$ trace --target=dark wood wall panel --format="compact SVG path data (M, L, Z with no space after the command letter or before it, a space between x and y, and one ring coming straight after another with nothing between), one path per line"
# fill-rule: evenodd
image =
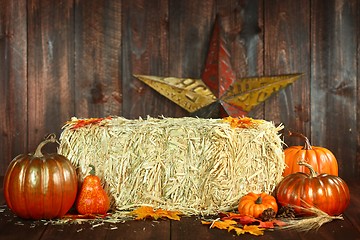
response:
M277 123L284 123L286 130L299 131L307 135L310 134L310 80L309 70L310 62L309 56L310 50L310 26L309 22L310 16L310 6L309 1L280 1L264 1L265 16L264 25L265 32L264 41L265 60L264 66L266 75L277 75L293 73L303 73L304 75L291 85L270 99L265 104L265 119L273 121ZM287 138L287 131L283 131L287 144L304 144L294 139Z
M355 169L355 173L354 176L359 176L360 179L360 133L359 135L360 127L360 30L359 32L360 25L359 27L360 21L360 1L357 1L357 5L355 7L357 10L356 19L355 17L355 22L358 23L358 30L356 31L357 39L357 79L356 83L357 89L357 95L356 110L356 114L352 114L355 118L357 123L356 127L357 127L355 132L357 136L356 147ZM344 156L346 157L345 153Z
M360 173L356 159L357 140L358 134L356 112L358 107L356 104L359 97L357 91L357 55L358 39L355 33L359 31L360 26L357 20L357 10L359 1L355 0L349 1L340 1L338 0L324 1L317 0L312 2L312 14L311 18L312 40L311 57L312 63L311 74L311 100L312 140L313 144L324 146L332 150L339 161L340 165L340 175L345 176L349 176Z
M29 127L28 132L29 150L33 151L41 139L50 133L60 134L61 127L69 117L74 113L74 100L73 96L74 86L74 60L73 22L73 0L60 0L55 2L50 0L28 0L28 24L27 29L28 35L28 39L27 43L28 47L27 57L28 65L28 82L27 86L28 90L28 121Z
M27 33L26 28L27 24L26 1L12 1L0 0L0 154L0 175L4 174L9 163L13 157L23 152L27 147L27 101L27 59L26 55L27 49Z
M137 0L135 1L124 1L123 8L123 25L127 27L123 27L122 65L122 69L124 101L124 116L131 118L145 117L149 115L156 117L160 115L168 116L169 115L174 115L174 107L173 103L166 99L143 83L139 80L133 77L134 74L144 75L167 76L169 73L169 18L169 3L165 0L148 1L144 0Z
M360 52L359 45L360 0L306 0L302 1L284 0L181 0L136 0L132 1L118 0L114 1L108 0L24 0L20 1L0 0L0 152L0 175L4 174L9 161L19 153L33 151L35 147L46 134L54 132L59 135L63 124L73 116L82 117L104 117L110 115L118 115L130 118L162 115L172 117L189 116L187 112L134 77L132 74L200 78L203 71L215 19L219 16L226 35L232 66L238 77L304 73L298 81L273 96L250 112L249 116L284 124L285 128L306 134L314 144L326 147L332 150L338 159L340 167L340 175L347 179L355 177L360 179L360 136L358 132L360 125L359 66ZM303 144L299 139L290 138L285 135L284 140L289 144Z
M75 85L75 115L78 117L99 117L111 115L121 115L123 104L121 73L121 52L122 47L121 34L122 26L121 21L122 5L122 1L117 1L107 0L103 1L93 0L85 1L77 0L75 4L75 79L73 80Z

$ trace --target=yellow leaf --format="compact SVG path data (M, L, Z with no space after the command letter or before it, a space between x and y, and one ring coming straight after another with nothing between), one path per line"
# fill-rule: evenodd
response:
M228 232L232 231L233 229L235 231L238 236L247 232L245 231L241 228L233 226L231 226L228 228Z
M258 235L263 235L264 233L264 229L254 225L244 225L243 229L244 231L253 235L260 236Z
M226 229L227 229L232 225L238 224L236 223L238 222L231 220L226 220L224 221L217 221L213 222L213 224L209 227L211 228Z
M201 224L210 225L210 228L227 229L232 225L236 225L237 223L236 221L232 220L225 220L223 221L215 220L211 222L204 221L200 221L203 223Z
M142 206L132 211L130 214L136 216L135 220L141 220L147 218L152 218L155 220L162 218L166 218L179 221L180 219L179 213L180 215L181 213L177 211L169 211L161 209L157 209L156 212L152 207L146 206Z

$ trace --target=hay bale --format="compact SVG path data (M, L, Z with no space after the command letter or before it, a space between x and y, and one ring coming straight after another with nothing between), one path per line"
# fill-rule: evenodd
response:
M271 193L278 182L282 179L281 175L285 166L281 140L278 133L282 126L275 127L273 123L262 120L255 120L248 118L244 121L233 122L220 119L178 118L153 118L130 120L120 117L113 117L105 119L79 119L73 118L63 127L58 152L69 158L71 162L84 172L90 164L94 165L98 174L106 184L106 189L113 199L114 204L118 210L128 210L144 205L148 205L158 208L181 211L186 214L214 214L220 211L226 211L236 208L239 200L243 195L251 191Z

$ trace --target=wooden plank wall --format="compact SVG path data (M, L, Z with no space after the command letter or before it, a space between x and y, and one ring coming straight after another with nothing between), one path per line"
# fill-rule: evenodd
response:
M360 178L360 117L359 113L360 103L360 1L356 0L226 0L135 0L131 1L113 0L21 0L17 1L0 0L0 175L4 175L8 164L18 154L33 151L38 142L48 133L60 134L62 124L73 116L84 117L102 117L110 115L119 115L129 118L161 115L175 117L188 116L187 112L134 78L133 74L199 78L203 69L213 24L216 16L220 16L227 36L233 66L238 77L269 75L304 72L301 79L254 109L249 116L285 124L285 128L301 132L309 136L313 144L327 147L333 151L339 162L341 176L346 179ZM284 141L290 145L303 143L284 135Z

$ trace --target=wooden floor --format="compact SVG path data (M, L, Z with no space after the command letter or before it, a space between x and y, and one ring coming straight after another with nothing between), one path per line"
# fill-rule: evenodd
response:
M224 230L210 229L206 226L201 224L200 220L196 217L182 217L180 221L161 220L157 221L148 220L142 221L128 221L123 223L111 224L107 223L97 226L88 223L78 224L54 225L44 221L38 221L24 220L17 217L6 207L2 189L0 196L0 239L24 239L28 240L37 239L68 239L92 239L96 240L103 239L155 239L159 240L166 239L225 239L283 239L314 239L319 240L324 239L329 240L334 239L351 240L360 239L360 183L355 182L348 182L351 193L351 202L344 214L344 220L337 220L323 225L319 230L306 233L302 233L294 231L266 231L263 236L255 236L248 234L237 236ZM3 178L0 178L1 187Z

